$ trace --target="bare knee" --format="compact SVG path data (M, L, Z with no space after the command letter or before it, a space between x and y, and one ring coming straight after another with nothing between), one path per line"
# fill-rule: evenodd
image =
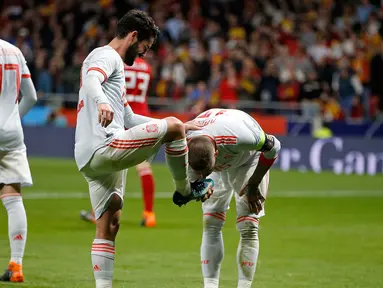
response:
M120 225L120 218L122 203L122 199L117 195L115 194L111 196L110 201L106 210L99 219L96 220L96 239L104 239L112 241L115 241L116 236L118 232Z
M164 138L164 143L185 138L185 128L183 122L178 119L174 117L167 117L165 119L167 123L167 132Z
M107 210L114 214L120 210L121 210L122 206L122 200L120 196L116 194L113 194L110 199Z
M19 195L21 192L21 187L20 183L5 184L1 183L3 184L0 184L0 194L3 195Z

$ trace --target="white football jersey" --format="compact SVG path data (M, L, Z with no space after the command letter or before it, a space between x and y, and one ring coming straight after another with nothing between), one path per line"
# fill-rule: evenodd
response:
M216 172L238 167L244 164L261 149L265 141L265 134L260 126L255 119L243 111L232 109L210 109L197 116L193 121L197 126L202 127L202 130L195 130L187 132L187 138L204 135L211 137L217 145L218 151L218 155L214 169Z
M23 149L25 148L24 139L19 111L18 102L22 78L31 78L30 72L26 64L26 61L21 51L13 45L0 39L0 151L11 151Z
M102 89L108 100L114 113L114 118L110 125L105 128L100 125L98 118L98 110L96 102L85 95L80 82L78 112L75 141L75 159L79 169L83 168L89 161L96 150L112 142L113 136L116 132L124 128L124 107L125 87L124 64L119 54L111 47L107 45L93 50L84 61L81 70L81 79L83 79L88 71L97 71L104 75L104 81L102 84Z

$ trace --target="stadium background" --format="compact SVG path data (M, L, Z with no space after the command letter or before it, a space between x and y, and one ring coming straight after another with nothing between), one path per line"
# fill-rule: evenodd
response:
M383 7L379 1L283 0L260 1L244 0L177 1L173 0L144 1L140 0L63 1L3 0L0 4L0 38L15 44L22 50L28 62L39 97L38 104L22 119L34 182L34 186L24 191L29 227L24 270L26 277L25 287L93 287L89 250L95 228L78 220L78 210L89 207L86 184L76 169L73 159L73 136L81 62L94 47L108 43L118 18L131 8L147 9L164 33L147 57L154 70L148 100L154 117L174 115L185 121L208 107L233 107L251 113L269 133L274 133L281 139L283 150L272 174L266 216L260 223L261 250L254 287L383 287L381 273L383 266L382 222L383 186L383 127L382 123L383 100ZM117 243L116 287L201 287L199 256L201 225L200 207L195 202L181 209L171 203L172 184L161 153L154 166L158 198L155 204L159 227L149 230L138 227L141 211L139 182L133 170L129 173L121 230ZM234 287L236 280L235 254L238 239L233 216L229 213L224 234L226 254L221 275L223 287ZM6 215L2 209L0 232L0 258L5 268L8 253Z

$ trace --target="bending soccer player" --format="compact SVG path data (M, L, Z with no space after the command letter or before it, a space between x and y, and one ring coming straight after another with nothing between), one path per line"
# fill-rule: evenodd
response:
M137 58L134 62L133 66L129 66L125 64L124 68L125 72L126 90L126 99L134 112L135 113L146 116L149 115L149 109L147 101L147 92L148 92L151 75L151 67L143 58ZM153 210L155 186L154 178L152 174L152 170L151 165L148 161L144 161L136 166L137 173L141 179L142 195L143 193L144 210L141 225L145 227L156 227L156 218ZM95 223L94 211L89 211L83 210L80 213L81 219Z
M0 277L0 281L20 282L24 282L24 277L22 269L22 265L27 235L27 223L26 214L21 193L21 187L33 185L27 157L20 117L23 117L36 102L37 98L36 91L32 81L31 76L24 57L18 48L5 41L0 40L0 193L2 202L8 214L8 230L11 252L11 258L7 269L4 274ZM20 91L23 97L19 104L18 100Z
M117 24L115 37L108 45L94 49L83 62L81 73L81 85L79 93L79 98L75 150L75 159L78 167L88 183L91 203L96 217L96 233L91 252L96 288L108 288L112 287L115 247L115 241L119 226L119 221L123 200L127 169L155 156L162 144L165 144L166 160L173 178L177 193L189 200L199 200L204 201L212 194L212 180L198 181L190 184L187 176L188 154L185 131L190 128L197 129L192 125L185 125L179 120L173 117L162 119L153 119L133 113L126 100L125 78L123 58L127 65L132 65L136 57L143 57L156 39L159 31L152 18L142 11L136 10L131 10L121 18Z
M189 178L202 179L207 177L214 180L215 185L214 192L210 199L202 204L203 216L203 232L201 250L201 262L205 288L218 288L221 263L223 259L224 250L222 232L230 202L234 194L236 203L237 223L237 228L240 234L240 240L237 252L237 259L239 279L237 288L246 288L251 286L255 272L259 249L258 230L259 220L264 214L264 202L267 195L269 180L269 170L278 155L281 147L280 143L274 136L266 134L255 120L247 114L239 110L211 109L199 115L192 123L204 128L199 131L190 131L188 135L189 159L190 170L194 175ZM173 201L180 206L187 203L188 199L176 192Z

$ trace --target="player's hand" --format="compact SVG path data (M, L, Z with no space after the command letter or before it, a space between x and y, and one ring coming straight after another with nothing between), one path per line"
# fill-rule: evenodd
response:
M185 123L184 122L185 132L187 132L191 130L201 130L202 128L194 124L193 121L190 121Z
M207 193L203 196L198 198L194 198L193 195L185 196L184 196L180 193L176 191L173 195L173 203L180 207L187 204L189 202L193 200L204 202L209 199L212 194L213 194L214 188L215 187L211 187Z
M262 211L262 204L264 203L265 199L262 195L260 191L259 187L260 186L256 185L249 184L244 187L240 193L240 196L245 195L245 197L247 197L248 204L250 209L253 213L258 214Z
M176 191L173 195L173 203L180 207L183 205L185 205L189 202L193 200L204 202L210 198L213 193L214 189L214 181L211 179L206 179L202 181L197 181L190 183L191 187L191 192L188 196L184 196L180 193Z
M102 127L106 127L113 121L114 113L110 105L106 103L102 103L97 105L99 114L98 115L98 120Z
M199 201L204 202L210 198L214 191L214 187L212 187L208 190L207 195L206 193L203 197L196 200L197 202Z

